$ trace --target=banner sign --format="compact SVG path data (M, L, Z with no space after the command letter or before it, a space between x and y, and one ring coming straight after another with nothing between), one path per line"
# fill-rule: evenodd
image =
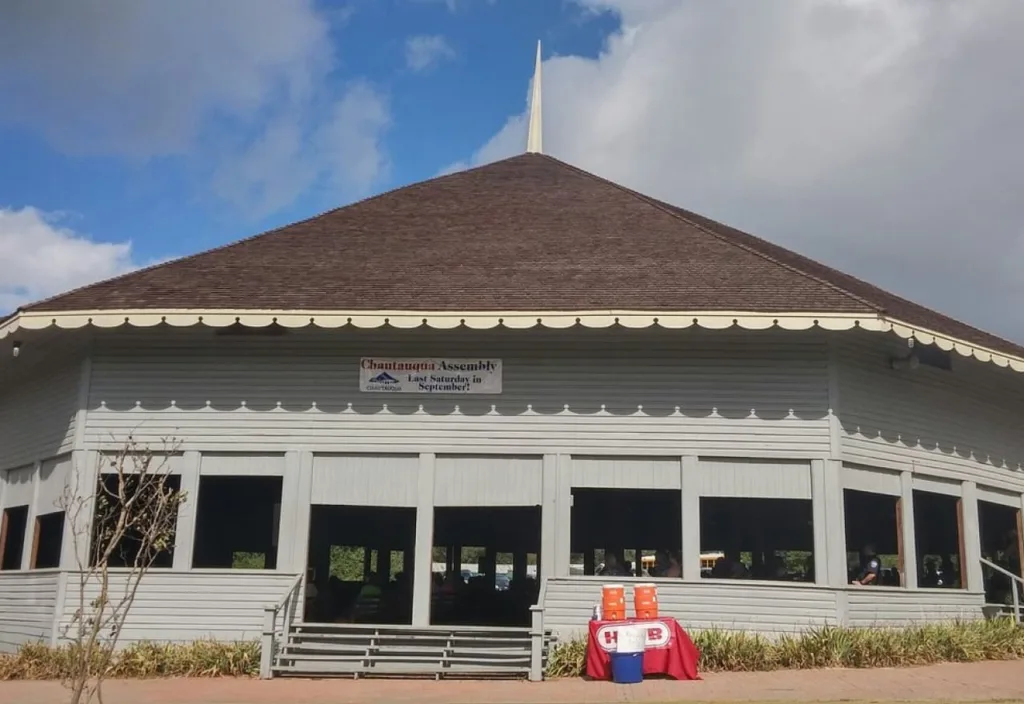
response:
M427 394L500 394L502 390L502 363L500 359L409 358L391 359L361 358L360 363L360 392Z

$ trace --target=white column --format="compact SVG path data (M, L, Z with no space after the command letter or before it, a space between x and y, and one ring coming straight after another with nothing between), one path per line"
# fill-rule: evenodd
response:
M290 524L286 524L282 512L280 543L288 541L290 557L287 568L294 573L305 573L308 565L309 550L313 468L313 453L308 451L296 452L297 457L286 461L286 472L291 469L293 461L297 463L296 499L294 503L292 519Z
M701 579L701 564L700 559L701 547L700 524L700 491L699 458L695 456L682 456L681 461L681 506L682 524L681 547L682 573L684 580L697 581Z
M65 516L65 520L60 565L63 570L77 570L88 566L95 509L95 501L99 478L101 457L99 452L87 450L74 450L72 454L72 467L68 482L69 491L77 497L71 508L79 510L77 516Z
M1020 576L1024 579L1024 547L1021 546L1024 541L1024 515L1024 495L1022 493L1020 503L1020 512L1018 515L1018 520L1016 525L1018 534L1018 550L1023 554L1020 554Z
M88 422L88 405L91 382L92 359L90 350L81 364L77 393L77 399L72 452L72 466L67 487L76 496L86 501L78 518L79 525L72 524L72 516L65 515L60 562L61 570L74 570L87 564L91 540L93 514L95 510L94 496L96 492L100 457L98 453L85 450L85 441ZM76 554L76 532L80 532L78 540L78 554Z
M913 475L911 471L901 471L902 534L904 565L903 581L905 586L912 589L916 589L918 585L917 578L917 557L913 494Z
M543 459L542 477L541 530L540 563L538 567L542 580L555 575L558 557L556 547L557 541L558 485L557 469L558 456L553 454L544 454Z
M547 576L558 577L569 576L571 560L571 524L572 502L571 469L572 456L565 454L556 456L555 469L556 499L555 522L555 559L553 571Z
M434 520L435 457L434 453L422 453L419 460L418 491L416 519L415 552L413 582L412 624L416 626L425 626L430 624L431 591L432 585L432 559Z
M26 570L31 567L33 547L36 531L35 520L38 513L37 506L41 476L41 462L37 461L33 464L32 483L32 497L28 507L22 553L21 569Z
M960 538L964 545L964 559L966 564L961 566L961 579L964 580L964 585L969 591L980 592L984 591L984 584L982 566L980 562L981 556L981 541L977 486L974 481L963 481L961 495L963 534Z
M180 471L180 490L185 496L184 501L179 504L172 566L174 570L188 570L192 568L195 540L195 534L199 494L201 453L197 451L185 451Z
M815 584L828 584L829 576L828 562L827 558L830 554L828 544L827 504L828 500L826 492L824 466L826 460L813 460L810 467L811 479L814 574Z
M293 573L301 572L303 567L298 565L295 553L294 535L297 528L296 523L298 506L301 501L300 494L301 475L300 466L300 454L297 450L285 452L277 536L277 556L276 567L278 571ZM304 501L309 502L308 491Z
M825 539L825 551L820 559L815 555L816 583L826 583L833 587L843 587L849 582L845 518L845 497L842 479L842 463L837 460L827 460L821 463L821 483L824 501ZM823 565L826 569L824 582L820 570ZM816 530L815 551L818 549Z

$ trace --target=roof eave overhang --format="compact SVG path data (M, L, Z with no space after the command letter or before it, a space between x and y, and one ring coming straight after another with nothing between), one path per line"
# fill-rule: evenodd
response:
M721 311L640 311L636 310L576 311L354 311L322 310L126 309L122 310L44 311L21 311L0 323L0 340L22 330L39 330L47 328L76 329L90 326L109 329L124 326L143 328L166 324L175 327L205 326L219 328L235 325L258 328L275 324L287 328L317 327L331 329L349 326L364 329L387 327L403 329L426 327L437 329L465 328L483 330L496 328L525 329L536 327L563 329L578 326L593 328L621 327L639 329L657 326L668 329L702 328L716 330L735 328L750 330L779 329L797 331L817 328L832 331L859 329L876 332L891 332L905 339L910 339L1024 373L1024 358L1007 354L885 316L852 313Z

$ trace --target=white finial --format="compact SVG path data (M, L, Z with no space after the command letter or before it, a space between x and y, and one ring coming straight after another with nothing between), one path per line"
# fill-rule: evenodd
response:
M538 40L536 57L535 74L533 80L526 152L539 154L543 153L542 99L542 71L541 42Z

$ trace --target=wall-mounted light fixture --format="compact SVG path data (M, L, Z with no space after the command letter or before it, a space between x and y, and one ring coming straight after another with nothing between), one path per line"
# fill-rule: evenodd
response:
M908 371L912 372L922 367L927 367L948 372L954 367L951 353L940 348L934 344L916 344L914 338L909 338L906 343L909 350L906 354L898 353L890 357L889 363L891 369L898 371Z
M12 344L12 355L14 358L18 358L20 354L21 350L21 342L16 340Z

